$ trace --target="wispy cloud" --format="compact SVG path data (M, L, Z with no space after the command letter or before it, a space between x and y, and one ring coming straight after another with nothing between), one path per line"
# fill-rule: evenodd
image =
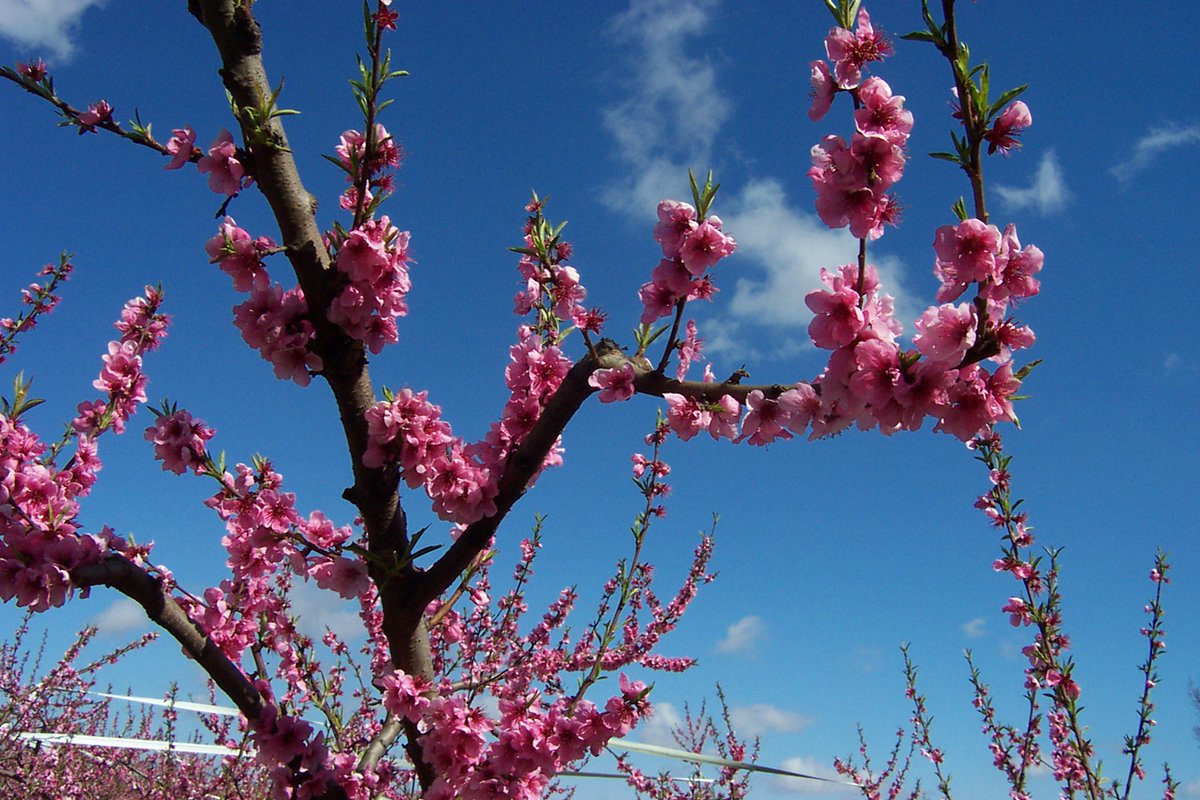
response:
M707 164L717 133L730 114L730 103L718 90L715 70L710 62L689 54L690 40L706 31L718 0L633 0L627 10L610 21L609 32L618 42L631 48L621 75L628 81L623 100L603 111L604 126L615 140L618 157L627 173L606 191L604 198L609 205L637 217L645 217L662 198L677 193L689 166Z
M878 673L882 669L884 662L884 654L881 648L861 645L853 649L849 655L851 665L856 671L866 674Z
M717 650L722 653L753 653L765 639L767 634L767 627L762 618L754 615L749 615L728 626L725 637L718 643Z
M1182 786L1181 795L1185 797L1200 797L1200 780L1195 780L1187 783Z
M734 730L739 736L747 738L757 737L767 733L788 733L799 732L813 723L811 718L768 704L761 703L744 706L735 706L730 709L730 719Z
M1063 178L1062 172L1055 152L1051 149L1044 153L1032 185L1025 187L996 186L996 191L1003 201L1015 210L1032 208L1044 215L1060 212L1067 204L1072 196Z
M968 638L975 639L981 638L986 635L987 631L986 629L987 619L983 617L977 617L962 625L962 631Z
M1136 174L1144 169L1159 155L1174 148L1200 143L1200 124L1186 127L1172 125L1152 128L1140 139L1135 144L1128 158L1110 169L1110 173L1123 184L1127 184Z
M1193 372L1200 369L1193 360L1186 358L1176 351L1168 352L1163 361L1163 369L1169 372L1178 371L1184 371Z
M603 124L612 137L621 173L606 187L603 197L608 206L644 223L653 220L652 211L663 197L680 197L688 168L719 164L719 152L733 152L735 143L720 143L720 135L734 105L723 92L712 61L694 56L696 39L710 30L719 0L632 0L627 10L614 19L609 30L624 51L620 75L621 100L603 111ZM835 267L853 259L857 246L847 231L829 231L812 212L791 203L778 179L764 176L749 181L737 190L726 188L716 202L726 228L738 241L738 251L730 262L743 277L734 284L732 300L706 321L703 329L709 354L727 354L740 359L759 357L786 358L810 347L804 329L812 315L802 300L807 292L819 287L820 267ZM901 285L902 265L894 259L874 259L901 315L916 309ZM770 352L756 352L747 342L764 339L747 330L757 326L775 327ZM730 272L718 278L729 291Z
M815 795L839 795L856 794L860 792L854 786L779 776L770 776L772 787L777 793ZM834 780L844 780L832 767L814 758L803 756L795 756L786 759L779 765L782 769Z
M727 228L736 232L740 253L749 256L763 268L763 278L745 277L737 281L730 306L733 317L758 324L800 328L806 327L813 315L804 302L804 295L820 286L821 267L834 268L847 262L856 251L857 243L847 230L830 230L815 215L792 206L779 180L768 178L751 181L731 202ZM900 319L916 312L916 302L902 284L903 266L896 258L883 257L871 259L879 271L885 292L893 296Z
M93 623L104 634L110 634L114 635L149 629L150 624L145 612L139 604L128 598L119 598L94 618Z
M0 35L15 41L20 46L33 50L46 50L48 54L61 61L69 60L76 47L74 39L83 13L89 8L103 4L103 0L0 0Z
M666 747L679 747L674 737L675 731L682 726L684 721L680 712L671 702L654 702L652 707L653 713L650 719L637 726L636 739L641 742Z

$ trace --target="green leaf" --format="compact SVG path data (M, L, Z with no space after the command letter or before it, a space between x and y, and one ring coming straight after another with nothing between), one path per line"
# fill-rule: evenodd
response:
M968 215L964 199L961 195L952 206L952 212L957 216L960 221L965 221L968 219Z
M934 152L928 154L930 157L958 164L962 163L956 154L947 152Z
M1042 359L1037 359L1022 367L1015 373L1015 377L1019 380L1023 381L1032 371L1042 363Z
M1026 90L1028 86L1026 83L1020 86L1006 91L990 106L988 118L989 120Z
M909 41L917 41L928 42L936 44L937 40L933 34L927 31L914 31L900 36L901 39Z

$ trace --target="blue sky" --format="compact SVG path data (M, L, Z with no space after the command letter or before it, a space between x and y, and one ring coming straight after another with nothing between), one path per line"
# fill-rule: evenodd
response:
M459 433L478 438L505 402L502 366L513 333L514 245L530 188L551 196L550 217L565 220L590 301L610 311L610 334L622 338L641 312L635 292L659 257L650 232L658 199L687 196L686 168L714 169L723 186L714 207L741 246L719 269L717 302L695 312L717 375L746 364L757 382L812 379L825 359L807 340L804 299L820 268L852 261L855 242L822 227L813 211L808 149L824 135L851 129L843 97L821 124L807 120L807 62L821 56L830 21L821 1L689 0L594 4L396 3L401 27L391 40L396 65L410 70L383 122L410 152L387 213L413 236L413 290L398 344L372 362L377 382L427 389ZM1002 88L1026 82L1034 123L1017 155L986 164L993 223L1012 223L1047 255L1040 294L1019 312L1039 335L1020 431L1007 433L1016 479L1042 544L1063 547L1065 611L1094 743L1116 773L1121 737L1134 726L1146 578L1156 545L1170 551L1174 565L1155 736L1146 764L1171 761L1189 796L1200 796L1200 769L1187 681L1200 681L1200 546L1195 518L1200 360L1194 347L1197 293L1190 188L1197 180L1200 119L1189 99L1200 76L1195 60L1160 56L1171 31L1195 30L1200 9L1175 4L1163 31L1137 3L1088 3L963 2L960 33ZM898 645L909 641L961 797L1002 796L972 710L961 651L971 647L1005 708L1017 711L1024 637L999 611L1014 586L990 570L998 539L972 505L987 477L958 441L926 431L889 438L852 432L829 441L776 443L765 450L697 440L668 446L673 496L651 546L665 585L684 571L696 534L719 512L716 583L706 588L664 653L698 655L697 669L658 680L659 725L720 683L747 732L762 735L764 760L816 772L855 748L859 722L883 756L891 731L907 718ZM349 473L326 388L285 385L241 342L228 309L239 300L203 252L219 202L195 172L166 173L155 155L112 138L55 129L50 108L8 86L0 87L4 261L0 297L9 309L39 266L71 250L78 268L60 309L23 343L7 374L24 369L47 402L29 420L49 436L86 396L121 303L160 280L176 322L164 350L149 358L151 400L169 397L213 425L232 462L269 454L304 509L321 508L344 523L353 513L339 497ZM46 57L61 93L79 107L103 96L126 121L136 108L159 135L191 123L203 145L231 124L208 36L178 3L0 1L0 61ZM549 599L565 584L598 587L623 551L638 498L627 482L629 457L653 423L656 401L638 398L619 407L588 404L568 432L566 465L546 475L506 522L500 545L516 543L537 511L548 515L546 549L536 592ZM355 3L261 2L269 75L284 79L289 136L324 227L335 220L343 176L319 157L359 123L347 85L361 37ZM928 46L897 42L897 55L876 70L917 116L905 179L898 185L905 221L871 248L907 323L934 295L932 235L967 184L952 167L922 155L947 145L950 74ZM196 590L221 577L220 523L199 504L210 486L161 472L134 424L130 435L103 443L104 472L84 519L157 542L156 556ZM113 671L113 682L152 695L174 677L190 692L200 681L172 644L159 642L143 662ZM143 627L115 595L101 591L47 620L57 639L72 626L99 620L111 644ZM918 27L917 2L868 2L875 23L894 34ZM250 191L229 212L254 235L274 233L265 204ZM309 624L346 624L346 611L323 596L301 593L301 617ZM755 795L784 796L813 789L758 779ZM421 496L407 502L417 526L434 520ZM2 629L19 617L0 607Z

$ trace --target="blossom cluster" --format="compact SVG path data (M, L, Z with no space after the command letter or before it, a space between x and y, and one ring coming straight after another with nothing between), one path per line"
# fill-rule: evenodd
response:
M63 736L114 737L178 743L185 737L175 726L174 710L121 714L119 704L99 694L101 670L154 641L155 634L148 634L125 646L84 658L86 651L94 654L96 627L81 630L59 659L38 665L40 648L30 635L27 617L0 644L0 795L12 797L29 796L32 785L39 796L59 798L139 797L148 800L174 800L181 797L239 797L245 800L268 800L265 772L248 759L228 759L223 762L174 750L163 752L127 749L114 758L102 758L94 748L32 742L22 737L31 733ZM230 717L204 716L201 723L217 741L227 741L236 753L239 742L232 741Z
M330 321L341 326L349 336L366 344L372 353L379 353L384 346L398 341L396 318L407 314L406 296L412 287L407 268L412 261L408 252L410 234L395 227L387 216L370 218L343 236L338 231L328 237L330 247L336 251L335 264L339 273L345 277L345 284L329 306L328 315Z
M701 218L693 205L678 200L663 200L657 207L658 221L653 230L654 239L660 244L664 256L651 273L651 281L640 287L639 296L643 304L641 322L648 325L672 312L680 302L695 299L710 299L717 291L707 271L736 250L735 239L723 232L723 221L716 214Z
M93 386L106 394L106 399L82 402L77 406L78 415L73 422L74 429L81 434L93 437L109 428L118 434L124 431L125 423L146 400L145 388L148 380L143 370L142 356L158 347L166 334L169 318L159 311L163 298L162 292L154 287L146 286L144 295L132 299L126 303L115 326L122 335L108 344L107 354L102 357L103 367Z
M439 777L425 796L441 798L541 797L552 778L586 757L599 754L612 739L626 735L649 711L648 686L623 672L634 665L657 670L680 670L690 665L691 660L658 657L650 651L677 624L700 584L712 579L707 570L712 542L707 536L697 548L686 580L669 603L659 602L651 584L653 570L636 556L607 583L595 618L574 642L565 624L578 599L574 588L564 589L528 630L522 633L522 618L530 611L524 595L541 542L538 533L521 543L522 556L513 572L512 588L495 598L487 560L478 563L457 593L426 608L433 648L435 683L391 669L381 677L385 709L419 726L422 755ZM583 694L601 672L619 672L618 691L602 703L589 701ZM567 674L582 675L580 688L567 688Z
M108 548L108 532L95 536L82 534L79 519L79 499L89 493L100 465L94 441L86 435L79 435L77 449L67 467L59 469L43 458L47 453L47 446L19 420L0 413L0 599L6 602L15 598L17 605L35 611L61 606L72 590L71 571L79 566L99 561Z
M833 74L825 61L815 61L810 64L813 96L810 118L817 121L827 113L837 91L849 91L855 99L855 132L848 144L841 136L830 135L812 149L813 167L808 172L817 193L817 211L823 222L831 228L848 227L856 238L878 239L883 233L885 224L895 224L900 210L895 198L888 190L902 177L906 157L905 149L913 124L913 115L904 108L904 96L893 95L889 85L877 76L862 80L862 70L868 62L880 60L892 51L888 42L871 24L867 11L860 8L855 32L835 26L826 39L826 53L834 65Z
M309 348L314 333L303 291L298 287L285 291L282 286L272 283L263 257L278 251L276 243L268 236L253 237L230 217L225 217L216 234L204 244L210 261L231 277L235 290L249 293L249 298L233 308L234 322L248 345L258 350L263 358L273 365L276 377L306 387L311 381L311 374L322 369L322 359Z
M524 283L523 287L514 297L514 313L521 317L537 310L538 316L531 327L548 341L559 333L558 322L569 321L585 333L595 333L600 330L604 317L599 311L586 309L583 305L588 290L581 284L578 270L567 263L573 253L573 245L561 237L561 227L554 229L543 215L544 202L535 195L525 208L531 215L525 222L523 247L515 249L521 256L516 267Z
M110 344L94 387L106 393L105 399L81 403L73 427L75 450L62 468L55 465L56 458L70 438L49 447L21 421L28 384L17 383L17 395L0 416L0 598L37 611L62 605L72 591L71 570L97 562L110 550L125 551L128 545L106 528L97 534L82 534L79 519L79 499L89 494L101 466L96 438L108 429L121 433L127 421L145 399L146 376L142 370L142 354L157 347L166 333L168 318L159 311L163 294L148 286L145 295L127 301L115 326L122 335Z
M368 154L367 136L356 130L347 130L341 135L339 144L335 149L338 161L347 174L347 181L350 185L339 198L340 207L350 211L371 206L376 199L372 188L384 195L394 190L394 175L387 171L398 166L404 155L402 146L392 138L383 125L376 123L373 129L372 151ZM360 184L368 187L360 199L359 194Z
M471 705L461 694L438 694L430 698L426 686L401 672L384 676L384 703L388 710L424 727L426 732L419 738L423 757L434 769L438 777L424 798L482 800L498 797L532 800L542 797L554 776L590 754L599 755L612 739L626 735L649 710L646 685L620 674L619 693L600 707L587 700L561 694L551 701L534 688L519 696L499 698L497 719L493 719L479 707Z
M16 349L16 335L36 328L39 317L54 310L62 299L55 292L60 284L70 276L73 266L65 254L57 266L48 264L38 272L39 277L49 278L45 281L32 283L21 291L23 304L26 308L15 318L0 318L0 366Z

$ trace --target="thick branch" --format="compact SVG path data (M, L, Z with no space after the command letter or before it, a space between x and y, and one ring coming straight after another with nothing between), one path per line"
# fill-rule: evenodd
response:
M279 118L261 119L273 89L263 66L261 31L248 3L229 0L189 0L189 10L210 32L222 59L221 77L232 98L244 139L252 154L252 171L258 188L266 198L278 222L282 242L303 291L316 335L311 349L322 358L322 374L335 396L354 474L354 485L344 494L361 512L371 554L384 557L405 552L408 542L406 521L398 496L398 475L393 471L366 468L361 461L369 440L365 413L376 401L363 346L328 321L328 307L338 288L338 275L332 266L314 215L316 205L302 183ZM371 569L379 588L384 616L384 630L396 668L434 681L428 639L419 623L425 604L413 605L407 586L411 567L396 576ZM257 127L242 109L259 108Z
M113 554L98 563L77 568L71 573L72 583L79 588L104 585L115 589L141 605L150 619L179 642L185 652L197 662L248 719L259 719L264 706L262 698L244 672L220 650L195 622L190 619L158 579L123 556Z
M541 468L545 458L567 425L589 395L596 391L587 381L596 370L617 368L631 362L635 370L636 392L657 396L672 392L714 403L726 394L743 403L753 390L761 390L767 397L776 397L791 387L782 385L743 385L731 382L707 383L671 379L654 370L647 360L627 357L611 340L599 342L594 354L588 354L573 366L529 433L507 461L499 485L496 499L497 513L471 524L443 555L414 581L415 599L422 608L430 601L442 595L483 549L487 547L503 518L524 493L529 483Z
M322 372L335 396L356 480L348 495L362 513L373 552L402 549L405 525L395 524L398 513L397 479L381 471L363 468L360 457L367 447L367 430L364 413L376 400L362 344L347 337L339 327L329 322L327 312L338 282L315 219L312 197L303 186L280 119L271 117L256 128L244 112L238 113L243 135L251 153L254 178L278 222L283 245L303 291L316 334L312 348L323 360ZM248 3L237 3L232 0L199 0L188 7L210 32L222 59L221 76L236 109L262 108L273 91L262 62L262 34Z

